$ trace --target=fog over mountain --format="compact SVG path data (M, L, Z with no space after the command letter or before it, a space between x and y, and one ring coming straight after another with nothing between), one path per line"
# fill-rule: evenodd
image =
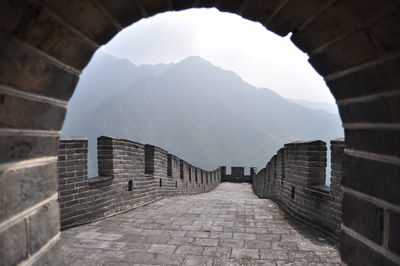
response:
M304 106L310 109L317 110L321 110L326 111L333 114L339 114L337 105L332 104L324 102L314 102L305 100L297 99L287 99L294 103Z
M339 116L322 110L313 110L285 99L269 89L259 89L245 82L232 71L227 71L213 65L199 57L190 57L176 64L168 64L135 66L127 60L116 58L110 55L98 52L83 72L81 79L68 107L67 115L62 131L63 136L89 136L89 145L90 175L94 175L96 158L95 152L96 138L102 135L114 136L159 146L197 166L210 169L220 165L240 165L264 167L266 163L284 143L297 140L321 139L325 141L343 136L343 132Z

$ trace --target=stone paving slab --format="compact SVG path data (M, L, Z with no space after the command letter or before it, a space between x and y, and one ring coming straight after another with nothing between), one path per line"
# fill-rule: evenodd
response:
M274 202L266 199L260 199L254 195L249 184L223 183L214 190L205 194L167 198L119 215L63 231L61 238L61 245L65 265L86 265L208 265L212 266L227 265L340 265L340 260L338 250L316 232L296 222L287 219Z

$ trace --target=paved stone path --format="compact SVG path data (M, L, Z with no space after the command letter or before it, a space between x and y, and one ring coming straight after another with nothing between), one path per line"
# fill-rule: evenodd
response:
M295 222L286 220L275 204L269 200L257 198L253 193L249 184L240 184L224 183L211 192L197 195L168 198L137 209L96 222L67 230L62 233L61 248L67 265L232 265L339 265L338 251L316 233Z

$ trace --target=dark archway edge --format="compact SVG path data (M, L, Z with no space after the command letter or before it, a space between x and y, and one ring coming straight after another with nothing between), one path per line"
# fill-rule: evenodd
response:
M310 56L309 62L326 81L338 104L347 142L344 173L342 184L344 192L341 254L344 262L350 265L389 265L400 264L400 153L400 48L400 3L396 0L353 0L349 1L329 0L138 0L43 0L37 1L5 0L0 3L0 99L1 150L0 205L2 211L0 217L0 238L5 247L1 255L5 254L15 262L40 263L46 261L56 261L58 230L44 230L54 225L49 222L58 217L56 155L59 132L64 119L67 103L73 92L81 71L99 46L107 42L123 28L143 18L167 11L188 9L194 7L215 7L222 11L236 13L244 18L260 22L268 29L282 36L292 32L292 40L295 45Z

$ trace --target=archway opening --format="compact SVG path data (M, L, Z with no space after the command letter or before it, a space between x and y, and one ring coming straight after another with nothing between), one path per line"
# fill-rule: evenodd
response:
M122 31L98 51L84 70L70 103L61 135L80 135L89 137L89 176L97 176L96 138L102 135L114 136L157 145L206 169L212 169L220 165L252 165L261 170L279 148L290 141L321 139L328 143L331 139L344 136L334 100L321 76L314 71L307 61L308 56L294 47L289 36L284 39L268 31L260 24L230 13L223 13L215 9L193 9L177 12L167 12L135 23ZM160 86L159 82L169 83L176 88ZM201 86L202 80L212 80L207 86ZM330 184L330 171L327 170L326 184ZM173 80L176 71L183 81ZM171 132L170 124L176 128L176 132ZM184 88L193 88L191 92L186 93ZM194 132L204 130L200 136ZM209 73L203 76L195 72ZM152 92L143 93L144 88Z
M177 0L131 1L125 0L111 1L43 1L39 2L23 1L3 1L1 11L1 94L1 136L5 141L2 150L1 202L5 207L1 215L1 235L7 244L0 257L14 264L25 262L30 264L35 262L57 264L56 247L59 236L57 224L46 224L46 234L39 234L42 230L30 230L35 221L56 221L58 204L56 193L57 185L56 156L59 132L64 118L66 105L75 87L81 69L85 66L96 49L107 41L124 27L145 17L170 10L180 10L195 7L216 7L220 10L236 13L251 20L259 21L269 29L281 35L293 33L291 38L297 47L309 54L311 64L325 79L339 106L347 143L342 183L345 194L343 205L343 219L341 239L341 256L347 265L377 265L399 263L398 239L399 209L399 125L399 52L398 1L258 1L183 1ZM17 239L8 237L17 231L24 236ZM27 244L26 240L39 240ZM369 219L364 219L367 212Z

